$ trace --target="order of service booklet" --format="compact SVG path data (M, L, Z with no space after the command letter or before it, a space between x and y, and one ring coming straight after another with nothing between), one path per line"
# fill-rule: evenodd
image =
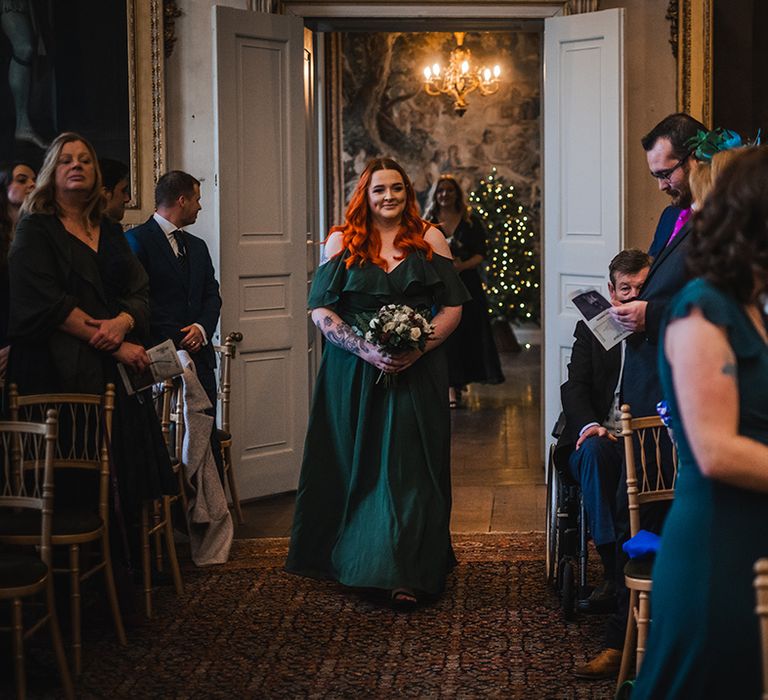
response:
M583 317L591 331L607 351L627 337L633 333L621 327L608 312L612 305L597 289L591 288L590 289L580 290L571 295L571 300Z
M140 372L130 367L118 362L118 370L129 395L148 388L159 382L182 374L183 370L174 345L172 341L169 339L145 351L151 362L144 371Z

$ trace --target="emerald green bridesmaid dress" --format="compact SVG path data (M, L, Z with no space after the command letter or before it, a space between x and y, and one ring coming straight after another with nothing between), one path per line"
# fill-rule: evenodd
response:
M449 529L451 502L450 467L450 419L448 403L448 368L443 344L425 354L387 386L378 380L379 369L327 341L316 384L306 440L286 570L300 575L335 580L347 586L386 589L404 588L435 595L444 589L446 575L455 564ZM358 315L376 313L384 304L405 304L431 314L443 306L460 306L470 298L453 267L452 261L435 253L430 261L419 252L410 254L388 273L374 264L345 266L346 252L336 256L317 269L309 297L309 308L332 308L348 325L355 325Z
M660 376L672 417L672 425L678 446L679 472L674 501L663 527L661 545L653 567L652 620L644 659L631 700L757 700L761 695L761 650L753 584L753 565L757 558L768 556L768 494L740 488L702 475L688 440L685 415L681 414L669 364L662 345L659 351ZM739 400L738 434L768 445L768 348L739 303L704 280L697 279L690 282L672 301L666 322L685 317L697 308L709 322L723 329L736 359Z

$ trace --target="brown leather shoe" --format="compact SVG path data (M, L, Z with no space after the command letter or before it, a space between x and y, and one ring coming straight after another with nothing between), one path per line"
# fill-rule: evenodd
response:
M586 679L599 679L616 677L620 667L622 654L621 650L607 648L602 650L599 654L585 664L576 666L573 672L576 677Z

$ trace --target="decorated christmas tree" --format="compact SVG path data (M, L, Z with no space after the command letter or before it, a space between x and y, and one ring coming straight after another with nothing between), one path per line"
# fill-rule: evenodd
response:
M516 324L531 322L538 324L540 319L539 258L536 234L533 227L534 219L527 207L518 200L513 186L506 183L494 167L490 175L481 180L477 188L469 196L469 203L487 228L487 256L484 264L485 284L491 316L505 319Z

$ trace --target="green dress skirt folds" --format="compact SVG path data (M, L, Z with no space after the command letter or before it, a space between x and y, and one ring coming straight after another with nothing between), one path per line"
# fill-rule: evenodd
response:
M448 368L443 344L429 351L387 386L378 380L379 370L350 353L326 341L315 389L306 442L286 571L315 578L332 579L351 587L390 589L405 587L432 595L443 591L446 576L456 563L451 544L449 526L451 503L450 464L450 418L448 404ZM443 306L460 306L470 298L450 260L435 253L430 261L421 253L411 253L389 273L375 265L345 267L346 252L324 263L315 274L307 305L312 309L324 307L334 310L347 324L354 325L359 315L371 315L388 303L404 304L431 314Z
M745 490L703 476L691 450L673 386L670 366L660 347L659 366L664 395L670 407L679 456L679 473L674 500L662 530L661 546L653 568L652 621L643 664L631 700L699 700L720 699L757 700L761 695L761 651L753 585L755 559L768 556L768 494ZM724 329L736 359L739 400L739 434L768 445L768 349L739 303L699 278L689 283L672 302L669 319L687 317L693 308L700 310L708 321Z

